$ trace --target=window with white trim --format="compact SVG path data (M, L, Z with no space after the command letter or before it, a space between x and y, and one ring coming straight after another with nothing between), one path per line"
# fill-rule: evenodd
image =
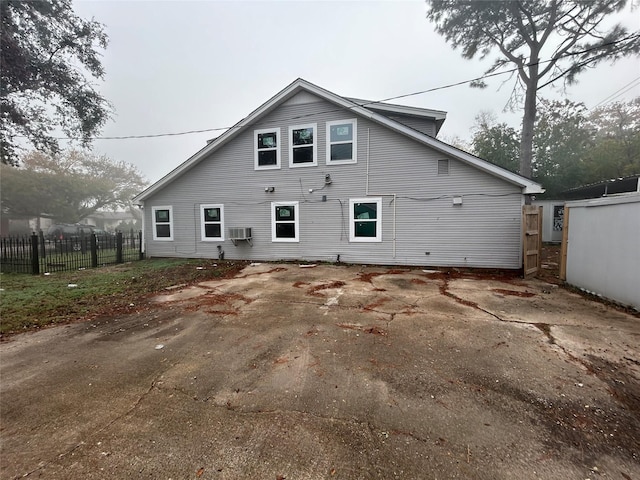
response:
M382 242L382 221L381 217L382 205L382 198L377 198L362 198L349 200L349 218L350 224L349 233L351 242Z
M200 205L201 219L201 241L224 241L224 209L222 204L207 204L205 205Z
M270 128L268 129L260 129L254 131L254 143L255 147L254 166L256 170L269 169L280 169L280 128Z
M160 241L173 241L173 221L172 206L156 206L152 208L153 234L153 239Z
M326 162L328 165L333 164L357 163L357 122L355 118L350 120L332 121L326 124L327 128L326 141L327 145L326 150Z
M272 228L272 242L299 242L299 202L271 202Z
M317 166L317 124L309 124L289 127L289 163L290 167L312 166Z

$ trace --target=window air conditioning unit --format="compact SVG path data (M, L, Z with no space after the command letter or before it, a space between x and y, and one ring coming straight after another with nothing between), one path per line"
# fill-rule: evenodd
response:
M236 245L238 241L247 241L251 244L252 235L251 231L251 227L229 227L229 239Z

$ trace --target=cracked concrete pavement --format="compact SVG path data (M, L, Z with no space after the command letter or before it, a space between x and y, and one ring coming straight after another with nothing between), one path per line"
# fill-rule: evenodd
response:
M150 300L154 307L137 313L19 335L0 345L0 476L4 478L97 479L101 478L246 479L446 479L551 479L640 478L640 318L539 280L524 280L512 277L424 271L420 269L322 265L306 268L291 264L263 264L246 267L238 277L172 289Z

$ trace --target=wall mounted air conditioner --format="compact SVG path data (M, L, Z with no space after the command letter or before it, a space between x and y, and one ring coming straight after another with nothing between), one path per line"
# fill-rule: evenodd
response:
M231 227L228 229L229 235L229 239L234 243L232 244L237 245L237 241L248 241L249 244L251 244L252 234L251 227Z

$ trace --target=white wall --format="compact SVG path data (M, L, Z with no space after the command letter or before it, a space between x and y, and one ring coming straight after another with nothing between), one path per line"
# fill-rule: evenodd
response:
M569 222L566 275L568 283L591 292L640 310L640 194L633 193L596 199L567 202L569 209Z

